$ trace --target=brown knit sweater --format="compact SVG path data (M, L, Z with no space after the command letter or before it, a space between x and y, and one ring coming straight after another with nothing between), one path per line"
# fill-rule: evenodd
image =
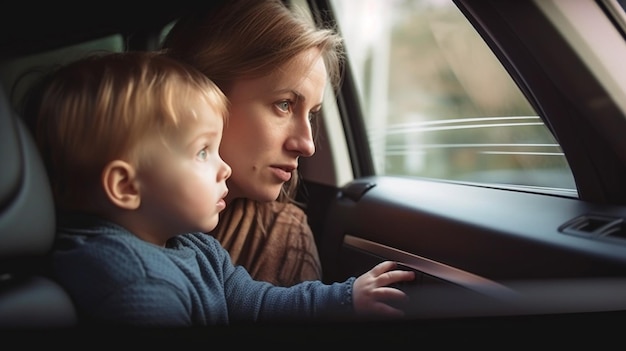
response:
M245 267L254 279L267 281L280 286L290 286L299 282L309 280L321 280L322 276L321 264L312 231L308 225L306 215L303 210L293 204L275 202L261 203L247 199L237 199L227 206L226 210L222 213L219 224L211 234L220 241L224 248L229 251L233 263ZM263 208L262 216L257 213Z

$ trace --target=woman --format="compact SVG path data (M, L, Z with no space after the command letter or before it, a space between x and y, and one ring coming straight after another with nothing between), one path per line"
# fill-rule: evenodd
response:
M166 37L163 47L168 54L193 65L215 82L230 100L229 120L224 130L220 152L224 160L232 167L233 173L228 183L227 209L223 212L219 225L212 233L230 253L234 263L243 265L255 279L268 281L276 285L289 286L304 280L318 280L322 278L321 266L313 234L307 222L306 214L294 201L298 183L297 170L299 157L311 157L315 151L313 139L312 121L321 109L322 100L328 79L335 89L339 83L343 50L341 38L332 29L318 29L304 17L286 7L280 0L237 0L223 2L219 7L187 14L177 22Z

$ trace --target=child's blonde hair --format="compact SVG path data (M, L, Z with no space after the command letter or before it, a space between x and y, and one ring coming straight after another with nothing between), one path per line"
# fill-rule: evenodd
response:
M136 164L141 164L140 144L146 137L162 136L164 132L177 128L183 120L194 116L185 107L191 99L204 98L222 118L226 118L228 106L226 98L219 88L202 73L192 67L157 52L127 52L92 55L55 70L45 81L44 88L41 92L36 120L36 139L47 169L56 203L61 208L70 209L83 206L99 185L101 173L106 164L116 159L123 159Z

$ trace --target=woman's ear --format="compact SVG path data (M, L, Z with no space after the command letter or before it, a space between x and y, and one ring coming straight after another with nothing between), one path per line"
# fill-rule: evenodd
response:
M107 197L114 205L124 209L133 210L139 207L141 201L140 194L137 182L135 168L127 162L119 160L114 160L105 166L102 175L102 181L104 190Z

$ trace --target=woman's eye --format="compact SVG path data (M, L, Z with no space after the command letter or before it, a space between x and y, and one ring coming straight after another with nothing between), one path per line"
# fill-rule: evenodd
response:
M284 112L289 112L290 108L290 102L288 101L282 101L280 102L279 102L275 105L279 108L278 109Z

